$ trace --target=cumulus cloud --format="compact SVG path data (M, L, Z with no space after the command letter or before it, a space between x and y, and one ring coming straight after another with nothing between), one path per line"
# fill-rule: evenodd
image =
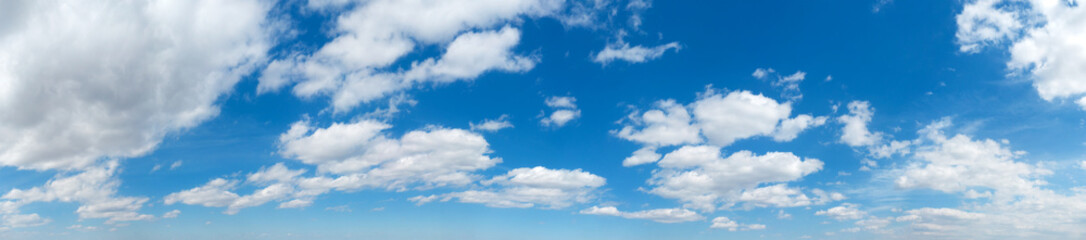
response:
M488 71L521 72L532 69L539 60L534 57L514 54L513 49L519 42L520 30L507 25L522 17L549 16L562 9L563 1L547 0L485 1L404 1L382 0L355 2L356 6L339 14L330 33L335 38L312 53L295 53L272 62L264 69L257 89L259 93L272 92L293 84L292 94L305 98L321 95L330 95L335 112L349 111L358 105L425 83L444 83L463 80L471 80ZM443 56L414 62L408 70L392 70L388 67L422 46L440 46L444 51ZM310 7L321 9L344 6L344 4L310 4ZM416 16L437 16L423 18Z
M654 209L631 212L624 212L619 210L615 207L611 206L599 207L601 206L594 206L580 211L581 214L596 215L614 216L631 219L643 219L663 223L674 223L696 221L704 220L704 217L694 211L678 208Z
M968 238L977 239L999 239L1009 237L1039 239L1057 239L1086 234L1079 226L1086 222L1086 218L1081 217L1086 211L1086 193L1076 189L1064 193L1044 188L1048 184L1041 177L1053 174L1050 170L1021 161L1026 152L1012 150L1006 140L978 139L962 134L949 135L944 132L952 125L949 119L944 118L925 127L918 132L919 138L913 141L913 151L905 155L909 161L899 169L888 170L896 177L895 186L906 189L931 189L955 195L973 202L964 206L969 211L952 208L923 208L911 210L895 219L900 222L909 222L911 228L907 233L919 236L935 236L952 239ZM884 219L868 221L875 226L883 225Z
M596 175L581 170L551 169L537 166L532 168L519 168L511 170L507 173L481 182L485 189L456 192L430 196L419 196L411 199L420 205L435 200L447 201L455 199L463 203L477 203L492 207L505 208L526 208L536 206L551 209L565 208L576 203L585 203L595 198L597 189L605 184L606 180Z
M554 110L550 114L543 117L540 122L543 126L554 127L561 127L573 120L579 118L582 112L577 107L575 103L577 99L571 96L553 96L545 99L545 104Z
M657 164L661 169L654 171L648 183L651 187L647 192L667 198L676 199L684 203L686 207L693 208L708 212L724 207L728 207L745 200L757 204L772 205L780 207L810 205L808 197L794 189L789 189L783 185L761 189L757 189L762 183L779 183L797 180L811 173L821 170L823 163L816 159L802 159L790 153L772 152L760 156L748 151L739 151L725 158L720 157L720 148L708 146L685 146L665 155Z
M760 94L756 95L748 91L734 91L725 95L709 90L699 95L699 100L687 105L680 104L673 100L662 100L655 103L653 108L643 113L634 112L622 120L624 126L619 130L612 131L617 137L638 143L645 146L624 161L625 167L654 162L655 148L660 147L706 143L718 146L727 146L738 140L760 136L770 136L774 141L783 142L794 140L803 130L823 125L827 121L827 117L814 117L804 114L789 118L791 114L790 102L781 103Z
M307 164L316 165L320 172L344 175L341 179L322 179L314 181L347 181L356 184L393 189L403 189L415 184L427 187L468 184L476 178L471 172L491 167L501 162L500 158L489 158L489 143L479 134L465 130L434 127L408 132L398 139L388 137L381 133L392 126L375 120L364 119L351 123L335 123L326 128L314 128L306 121L299 121L280 137L280 154Z
M904 188L927 188L947 192L963 192L972 188L995 189L997 194L1020 194L1030 191L1045 182L1033 179L1033 177L1051 173L1050 172L1015 160L1026 153L1018 151L1013 151L994 140L974 140L967 136L959 134L952 137L946 136L942 130L950 124L947 118L927 126L919 132L928 143L918 148L912 157L918 161L906 167L904 174L896 180L897 186Z
M681 105L672 100L663 100L655 103L655 108L647 111L642 114L633 113L627 118L632 124L627 125L615 133L619 138L651 146L667 146L685 144L694 144L702 141L699 132L701 130L692 124L692 118L686 106ZM637 126L644 126L638 130Z
M95 161L105 157L118 158L142 156L155 148L167 134L195 126L217 115L219 111L216 101L232 90L234 84L261 64L270 45L271 24L267 20L268 2L253 0L236 1L147 1L119 3L30 1L9 5L13 11L26 13L8 16L0 33L0 121L0 165L29 169L77 169L93 165Z
M0 215L10 216L22 220L30 219L29 215L16 216L18 207L37 202L67 202L80 204L76 211L80 219L106 219L106 223L113 223L129 221L150 220L155 217L138 212L149 199L144 197L116 197L120 182L115 176L119 170L119 162L111 161L104 164L86 168L82 172L72 175L60 174L40 187L35 187L28 189L13 189L0 198L11 201L0 204L8 209L0 209ZM36 214L32 214L34 219L41 219Z
M974 53L987 46L1006 46L1010 57L1006 65L1009 70L1020 72L1027 72L1040 96L1045 100L1085 98L1086 89L1086 68L1081 67L1086 63L1086 32L1081 30L1086 28L1086 9L1074 1L1030 0L975 0L964 4L961 12L956 16L958 28L956 36L961 52ZM1079 99L1077 103L1086 109L1086 100Z
M652 47L647 47L639 45L631 47L628 43L609 44L602 50L594 55L593 61L605 65L617 60L633 63L642 63L647 61L656 59L662 56L669 50L679 51L682 48L677 41Z
M475 123L469 123L471 131L478 131L495 132L507 128L511 128L515 127L508 121L508 115L503 115L497 119L487 119L477 124Z
M325 128L315 128L306 120L294 123L291 128L280 136L280 154L303 163L316 166L318 171L315 176L306 177L304 168L293 170L280 163L249 174L245 180L220 178L214 179L202 186L170 194L164 199L167 205L178 203L211 207L226 207L225 214L235 214L244 208L262 205L269 202L279 202L279 208L297 208L310 206L314 198L331 190L352 191L363 189L383 189L400 191L448 186L462 186L478 181L480 177L473 172L489 168L501 162L500 158L489 158L489 145L483 137L467 130L431 127L406 133L399 139L387 137L381 132L392 126L375 120L363 119L350 123L335 123ZM235 192L242 183L262 187L248 195L240 195Z
M839 123L844 124L840 138L840 141L850 146L854 147L869 146L874 145L880 142L882 138L882 133L870 131L867 126L871 121L874 114L874 110L867 101L852 101L847 105L849 113L838 117L837 120Z
M717 217L712 220L712 224L709 228L718 229L726 229L729 231L737 231L760 230L765 229L766 226L761 224L740 224L726 217Z

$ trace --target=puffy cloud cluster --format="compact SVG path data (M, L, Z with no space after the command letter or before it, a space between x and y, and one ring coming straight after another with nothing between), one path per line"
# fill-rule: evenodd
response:
M624 212L619 210L615 207L611 206L599 207L601 206L594 206L580 211L581 214L596 215L614 216L631 219L641 219L650 220L663 223L674 223L695 221L699 221L705 218L696 212L690 210L678 208L652 209L633 212Z
M119 158L140 156L152 151L167 134L195 126L218 114L217 100L232 90L236 82L262 64L271 43L269 39L274 26L268 20L269 2L256 0L224 1L153 1L115 2L89 2L18 1L4 4L6 14L0 24L0 166L13 166L22 169L77 169L91 166L98 160L109 157Z
M400 191L441 187L455 187L478 186L478 189L427 196L414 197L410 199L420 204L436 200L448 201L454 199L468 203L480 203L495 207L525 207L564 208L576 203L585 203L595 198L597 189L605 184L605 178L580 170L549 169L542 167L514 169L503 175L485 179L475 173L490 168L501 162L500 158L490 157L489 145L483 137L476 133L464 130L433 127L409 132L396 140L381 133L392 126L373 120L364 119L351 123L335 123L325 128L314 128L306 121L299 121L280 137L280 154L318 168L314 176L304 176L307 170L287 168L283 162L250 174L244 180L220 178L214 179L202 186L170 194L164 199L167 205L179 203L212 207L226 207L225 214L234 214L245 208L262 205L269 202L279 202L278 208L295 208L310 206L315 197L333 190L342 191L355 191L363 189L380 189ZM235 193L243 186L258 186L257 190L246 196Z
M796 138L799 133L809 128L823 125L827 121L827 117L814 117L804 114L790 118L792 109L789 102L781 103L760 94L756 95L748 91L734 91L724 95L710 90L700 95L697 101L688 105L681 105L672 100L663 100L655 103L655 108L642 113L634 112L625 119L626 123L623 128L613 133L620 138L642 144L643 148L624 161L623 165L632 166L654 162L660 158L655 149L659 147L706 143L717 146L727 146L738 140L761 136L767 136L778 142L790 141Z
M1006 46L1010 56L1006 66L1012 71L1028 72L1039 95L1046 100L1078 98L1075 102L1086 109L1086 63L1086 32L1081 30L1086 28L1086 9L1075 1L1047 0L975 0L965 3L962 10L956 17L958 28L956 36L962 52L977 52L986 46Z
M816 159L802 159L790 153L780 152L771 152L764 155L757 155L748 151L739 151L725 158L720 157L720 147L704 146L685 146L665 155L658 163L660 170L654 171L648 183L651 187L647 192L667 198L677 199L689 207L708 212L730 207L739 202L746 202L754 206L769 206L784 207L805 206L845 198L839 194L826 194L820 190L821 194L831 199L812 199L798 189L790 188L783 184L759 187L763 184L794 181L814 172L821 170L823 163Z
M523 17L550 16L562 9L564 1L558 0L473 1L407 1L382 0L378 1L342 1L324 4L310 4L316 9L344 7L353 3L354 7L338 15L332 31L333 39L312 53L294 53L285 58L275 60L263 71L257 92L272 92L293 84L292 94L305 98L323 95L331 96L333 109L337 112L347 112L359 104L385 97L392 93L427 83L445 83L463 80L471 80L489 71L520 72L531 70L538 61L536 57L521 55L512 52L520 39L520 30L508 25ZM407 70L387 69L421 46L442 46L443 54L439 57L412 62Z
M436 195L414 197L410 199L421 205L434 200L448 201L454 199L464 203L477 203L492 207L507 208L526 208L536 206L551 209L565 208L575 203L585 203L596 198L596 189L605 185L605 179L596 175L581 170L551 169L537 166L532 168L519 168L511 170L507 173L481 182L485 189L463 191Z
M129 221L152 220L154 216L139 213L140 209L146 204L149 199L145 197L124 197L116 196L121 182L115 177L120 170L118 161L111 161L106 163L87 168L77 174L70 175L60 174L40 187L35 187L28 189L13 189L0 198L0 213L3 217L6 227L21 227L41 225L51 221L34 214L19 214L19 207L38 202L64 202L81 204L76 211L80 219L106 219L106 223L115 223Z
M326 128L314 128L306 121L297 122L285 133L280 136L280 153L286 157L296 159L304 163L318 166L318 171L340 175L358 177L354 183L392 189L402 189L417 183L429 187L451 185L466 185L476 178L470 172L489 168L501 162L500 158L489 158L490 151L488 142L479 134L461 129L452 129L432 127L427 129L408 132L398 139L387 137L380 133L392 126L375 120L364 119L351 123L335 123Z
M281 163L248 175L245 181L220 178L212 180L203 186L171 194L165 200L167 204L180 203L213 207L227 207L225 213L232 214L244 208L261 205L271 201L281 201L280 208L304 207L310 205L314 197L332 190L349 191L361 189L382 189L402 191L410 189L426 189L445 186L463 186L477 181L479 177L473 172L489 168L501 162L500 158L489 157L489 145L482 136L466 130L431 127L406 133L400 138L390 138L381 133L391 125L374 120L364 119L351 123L335 123L325 128L315 128L306 120L297 122L286 132L280 136L280 154L318 168L317 177L302 177L306 170L291 170ZM249 195L241 196L234 192L242 183L264 187Z

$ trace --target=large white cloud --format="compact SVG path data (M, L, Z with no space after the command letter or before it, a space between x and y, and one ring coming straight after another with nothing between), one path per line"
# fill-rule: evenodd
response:
M1065 239L1071 236L1083 236L1086 232L1080 226L1086 222L1086 193L1076 188L1065 191L1047 189L1048 183L1042 178L1053 173L1041 164L1029 164L1022 161L1026 153L1012 150L1007 140L978 139L962 134L950 136L944 132L952 126L948 118L931 124L919 131L920 138L913 141L912 150L905 155L910 161L904 166L887 172L896 176L896 187L907 189L931 189L955 195L969 202L960 209L948 208L921 208L907 211L896 219L900 222L908 222L911 229L907 232L919 236L935 236L948 239L1000 239L1009 237L1036 239Z
M265 69L258 85L258 93L274 91L296 82L292 91L297 96L307 98L318 95L331 95L334 111L340 112L349 110L360 104L427 82L447 82L473 79L485 72L495 70L517 72L530 70L538 60L531 57L515 55L510 51L519 42L520 31L507 25L524 16L549 16L562 9L564 0L533 0L441 1L425 0L411 1L381 0L376 1L347 1L318 3L311 2L310 6L318 8L343 7L353 2L355 6L339 15L331 32L335 38L312 53L299 53L274 61ZM440 45L444 51L443 56L412 63L410 69L401 71L385 69L421 46Z
M804 113L791 118L791 102L781 103L760 94L754 94L748 91L733 91L724 95L711 90L700 94L698 100L687 105L681 105L672 100L662 100L655 103L655 108L641 113L636 111L623 119L624 125L622 129L612 132L620 138L642 144L643 148L624 162L625 167L654 162L652 155L657 147L706 143L721 147L730 145L738 140L762 136L771 137L774 141L783 142L794 140L804 130L825 124L827 117L813 117Z
M957 15L958 31L956 35L962 52L976 52L987 46L1001 46L1009 42L1010 60L1006 63L1009 70L1027 72L1040 96L1045 100L1066 99L1074 100L1078 98L1077 103L1086 109L1086 40L1086 9L1077 1L1047 0L975 0L965 4L961 13Z
M392 126L374 120L364 119L353 123L336 123L326 128L315 129L306 121L295 123L290 130L280 137L281 144L280 151L285 157L297 159L306 164L316 165L319 171L350 177L355 175L359 178L357 184L393 189L404 189L416 184L426 187L453 185L464 185L472 182L476 177L470 172L489 168L501 162L500 158L489 157L490 150L487 141L479 134L461 129L433 128L408 132L398 139L387 137L380 132Z
M219 110L215 103L245 75L261 64L269 47L268 2L255 0L227 1L203 1L64 2L48 1L4 1L4 11L18 14L5 15L0 27L0 165L37 169L63 168L70 169L86 167L102 157L131 157L143 155L154 149L166 134L195 126L217 114Z
M652 186L647 192L667 198L676 199L684 203L688 207L708 212L732 206L741 201L749 201L753 204L771 205L781 207L810 205L809 197L795 189L790 189L782 185L759 189L759 185L766 183L777 183L794 181L822 169L823 163L816 159L802 159L790 153L780 152L771 152L764 155L756 155L748 151L739 151L725 158L720 157L720 147L702 146L685 146L665 155L658 163L660 170L654 171L648 183Z

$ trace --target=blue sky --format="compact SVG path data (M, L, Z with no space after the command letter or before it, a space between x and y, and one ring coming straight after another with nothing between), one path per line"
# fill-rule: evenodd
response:
M1086 13L1075 0L891 1L751 1L717 2L621 0L293 1L151 1L121 3L29 1L0 2L0 239L930 239L1073 239L1086 237L1086 190L1079 181L1086 173Z

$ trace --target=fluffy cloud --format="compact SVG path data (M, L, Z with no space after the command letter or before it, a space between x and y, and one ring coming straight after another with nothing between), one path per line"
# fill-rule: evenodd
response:
M765 229L765 225L757 224L740 224L726 217L717 217L712 220L712 224L709 228L718 229L726 229L729 231L736 231L740 230L744 231L751 230L760 230Z
M867 101L852 101L847 105L849 113L838 117L837 121L844 125L840 141L850 146L854 147L869 146L877 144L881 141L882 134L878 132L871 132L866 125L872 120L874 110Z
M962 52L977 52L985 46L1001 46L1008 41L1010 58L1007 64L1008 69L1015 71L1028 72L1039 95L1046 100L1079 98L1077 103L1086 109L1086 74L1086 68L1081 67L1086 63L1086 33L1081 29L1086 29L1086 9L1074 1L1038 0L975 0L965 4L961 13L957 15L958 32L956 36Z
M649 183L652 187L647 191L666 198L678 199L688 207L711 212L723 206L727 207L745 199L753 201L757 204L792 206L809 204L806 196L793 189L788 189L782 185L759 190L755 189L761 184L793 181L821 169L823 163L816 159L802 159L790 153L772 152L759 156L747 151L737 152L726 158L720 157L720 148L708 146L685 146L665 155L657 164L662 169L654 171Z
M476 133L460 129L450 129L434 127L408 132L398 139L388 137L380 132L392 126L374 120L362 119L352 123L335 123L326 128L315 128L306 120L294 123L291 128L280 136L280 154L317 167L316 176L304 177L305 169L291 170L281 163L250 173L244 181L222 178L214 179L202 186L170 194L164 199L167 205L178 203L211 207L226 207L225 214L234 214L245 208L262 205L269 202L280 202L279 208L296 208L309 206L314 198L331 190L348 191L363 189L382 189L402 191L410 189L426 189L445 186L462 186L478 181L479 177L473 172L489 168L501 162L501 159L487 156L491 151L485 139ZM240 195L234 192L242 183L262 187L248 195Z
M294 124L289 131L281 135L280 153L284 156L296 159L304 163L317 166L319 171L345 176L338 179L316 179L314 184L344 181L356 184L393 189L403 189L413 184L420 184L426 187L469 184L476 177L469 172L491 167L501 162L501 158L492 158L486 155L491 151L486 140L478 134L460 129L450 129L433 127L423 130L417 130L406 133L399 140L384 136L380 132L392 126L381 122L363 119L353 123L336 123L326 128L318 129L311 127L307 121L301 121Z
M936 236L943 238L1001 239L1009 236L1034 239L1058 239L1086 234L1079 226L1086 223L1086 192L1073 188L1067 194L1043 188L1047 184L1041 177L1052 174L1050 170L1019 161L1026 153L1011 150L1007 141L997 141L989 139L975 140L969 136L958 134L951 137L943 132L952 125L947 118L931 124L919 131L921 138L914 141L914 151L906 156L911 160L906 166L892 172L898 176L895 182L898 187L909 189L931 189L953 194L974 202L965 206L969 211L950 208L924 208L907 211L905 215L898 217L898 221L909 222L912 229L908 233L920 236Z
M29 189L13 189L1 197L11 201L2 203L5 209L0 209L0 215L14 216L19 207L28 204L38 202L75 202L80 204L76 211L80 219L106 219L108 223L112 223L128 221L151 220L153 216L138 212L149 199L144 197L120 197L116 196L120 182L115 176L119 170L119 162L111 161L104 164L87 168L82 172L72 175L58 175L40 187L36 187ZM28 215L12 217L23 220L29 219ZM37 214L32 214L34 218L38 218Z
M488 119L478 124L474 123L469 123L471 131L478 131L495 132L507 128L511 128L515 127L508 121L508 115L503 115L497 119Z
M569 96L552 96L545 100L545 104L555 110L541 120L541 124L545 126L556 127L561 127L573 120L580 117L581 112L577 107L575 103L576 102L576 98Z
M905 173L896 180L897 186L904 188L927 188L947 192L961 192L975 188L996 190L996 194L1022 194L1030 191L1045 182L1037 180L1032 177L1048 174L1050 172L1015 160L1026 153L1012 151L993 139L974 140L965 135L945 136L942 129L950 125L949 120L943 119L924 128L920 133L928 142L917 149L913 156L917 161L905 168Z
M781 103L762 95L756 95L748 91L735 91L723 95L710 90L699 95L699 100L685 106L677 103L673 100L663 100L655 103L655 108L641 113L636 111L623 119L624 124L623 129L612 131L617 137L642 144L644 147L623 163L628 166L653 162L648 160L656 147L696 144L704 142L718 146L727 146L738 140L760 136L770 136L774 140L780 142L790 141L796 138L799 133L807 129L825 124L827 117L814 117L804 114L789 119L791 112L790 102Z
M656 102L655 109L648 110L639 115L636 113L632 114L627 118L634 124L625 126L615 133L620 138L652 146L667 146L685 144L693 144L701 142L701 138L699 134L700 129L691 124L692 118L686 107L677 103L673 100L664 100ZM636 126L645 126L638 130Z
M860 219L868 215L865 211L859 210L857 205L849 203L844 203L839 206L823 210L816 211L816 215L825 216L833 218L837 220L855 220Z
M76 169L90 166L103 157L133 157L143 155L154 149L167 134L195 126L218 114L217 100L230 91L239 80L261 64L270 45L271 26L266 15L271 6L263 0L223 1L145 1L117 3L29 1L4 6L15 8L8 11L24 13L6 16L0 29L0 165L34 169Z
M564 208L576 203L585 203L594 198L596 194L595 190L605 184L605 179L596 175L580 170L550 169L538 166L533 168L519 168L511 170L507 173L482 182L488 189L464 191L431 196L418 196L411 200L421 204L440 198L443 202L455 199L464 203L480 203L490 207L509 208L526 208L536 206L552 209Z
M593 61L605 65L614 61L620 60L632 63L641 63L661 57L669 50L679 51L681 47L677 41L653 47L640 46L631 46L627 43L610 44L593 56Z
M634 212L624 212L619 210L615 207L611 206L602 207L598 206L594 206L580 211L581 214L598 215L614 216L631 219L641 219L650 220L663 223L674 223L696 221L704 220L704 217L694 211L678 208L656 209L646 210Z
M519 43L520 33L518 29L504 25L524 16L548 16L561 9L564 1L552 0L481 1L406 1L383 0L355 2L356 6L338 16L331 33L335 38L311 54L296 54L274 61L263 71L257 92L271 92L292 84L294 95L305 98L320 95L331 95L334 110L338 112L348 111L356 106L426 82L442 83L463 80L471 80L488 71L522 72L533 68L538 59L513 54L512 49ZM409 69L401 71L386 69L421 46L441 45L445 53L439 58L432 58L412 63ZM310 4L316 8L344 7L347 1L340 4ZM417 16L434 16L422 18Z
M770 135L774 133L782 119L787 119L791 111L790 103L783 104L762 95L755 95L748 91L735 91L723 96L710 91L691 106L698 126L709 143L720 146L727 146L737 140L757 136Z

